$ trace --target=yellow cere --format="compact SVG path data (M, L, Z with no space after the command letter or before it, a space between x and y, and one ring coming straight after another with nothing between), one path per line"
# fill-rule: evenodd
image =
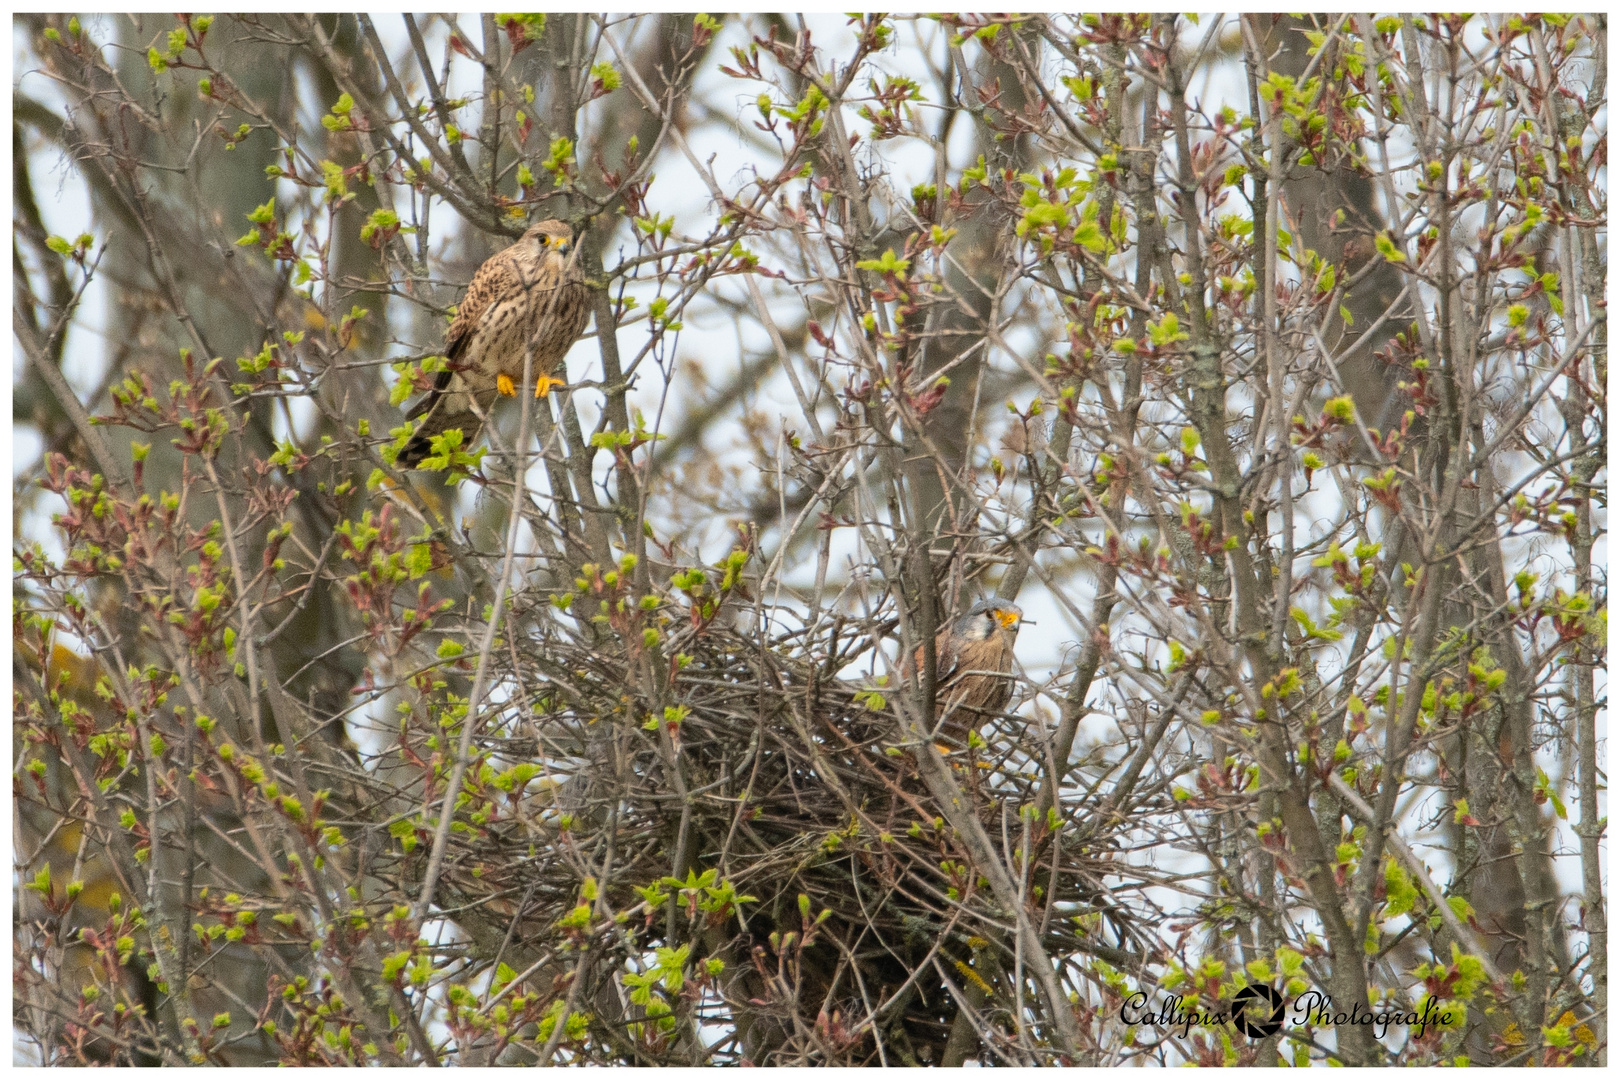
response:
M1000 623L1005 628L1010 628L1014 626L1019 622L1020 616L1014 612L1005 610L995 611L995 616Z

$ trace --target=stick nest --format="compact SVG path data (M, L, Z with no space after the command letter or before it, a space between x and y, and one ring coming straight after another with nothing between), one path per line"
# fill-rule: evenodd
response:
M495 928L505 927L496 950L509 965L537 956L560 992L580 956L612 959L577 967L597 1036L618 1043L633 1061L695 1060L680 1047L683 1026L728 1014L739 1037L706 1053L709 1061L878 1064L877 1027L888 1064L941 1062L955 1039L966 1049L1015 1037L1040 1044L1040 1032L1014 1030L1020 957L1012 923L917 776L916 748L900 741L892 703L836 677L871 649L871 625L834 618L813 629L769 640L755 628L755 609L731 600L727 618L694 619L654 650L611 616L592 642L536 609L513 622L542 628L494 651L506 707L476 739L485 761L468 780L470 829L446 867L440 902L488 921L469 956L489 963ZM1091 818L1079 792L1064 790L1055 814L1036 813L1050 731L1023 716L984 717L983 746L956 749L947 759L1023 895L1050 955L1083 966L1096 956L1117 967L1140 968L1154 947L1117 895L1142 875L1118 856L1119 822ZM626 1004L611 977L649 969L658 948L685 949L696 980L684 984L675 1018L645 1024L649 1004Z

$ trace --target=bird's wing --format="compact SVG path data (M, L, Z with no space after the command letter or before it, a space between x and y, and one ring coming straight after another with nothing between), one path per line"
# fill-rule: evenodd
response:
M459 361L485 312L493 305L522 291L522 283L504 250L486 260L475 274L446 333L443 354L452 363ZM438 373L433 389L408 412L406 418L414 420L428 412L441 394L449 389L455 371L448 367Z
M523 291L523 284L511 258L506 255L514 249L510 248L491 257L482 264L474 276L446 334L444 355L453 361L459 358L487 310L493 305L517 296Z
M936 689L946 687L958 674L960 667L960 655L947 628L940 631L935 640L936 677L935 681ZM920 646L916 655L917 668L921 670L923 663L923 651Z

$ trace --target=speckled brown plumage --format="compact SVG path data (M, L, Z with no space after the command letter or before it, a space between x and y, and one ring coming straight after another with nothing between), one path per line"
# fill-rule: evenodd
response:
M530 227L516 243L489 258L476 272L447 333L443 352L450 366L439 375L434 389L411 409L406 418L420 421L415 434L397 459L401 467L414 467L432 453L431 438L457 427L463 432L463 448L470 447L478 436L482 423L473 405L486 416L500 394L521 383L528 343L534 341L532 375L537 381L551 378L590 318L589 294L575 260L570 258L571 233L564 221L547 220Z
M936 665L936 732L957 746L966 747L970 730L976 730L990 715L1004 710L1013 690L1014 645L1022 614L1016 606L1000 600L984 601L937 633L935 641ZM923 667L923 649L919 646L903 675Z

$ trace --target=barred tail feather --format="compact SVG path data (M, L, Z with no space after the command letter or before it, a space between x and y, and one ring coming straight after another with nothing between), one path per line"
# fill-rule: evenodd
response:
M433 453L432 439L453 428L459 428L463 434L462 447L470 446L478 437L482 422L471 412L457 415L445 415L443 409L432 409L422 420L416 432L395 460L399 468L416 468L422 461Z

